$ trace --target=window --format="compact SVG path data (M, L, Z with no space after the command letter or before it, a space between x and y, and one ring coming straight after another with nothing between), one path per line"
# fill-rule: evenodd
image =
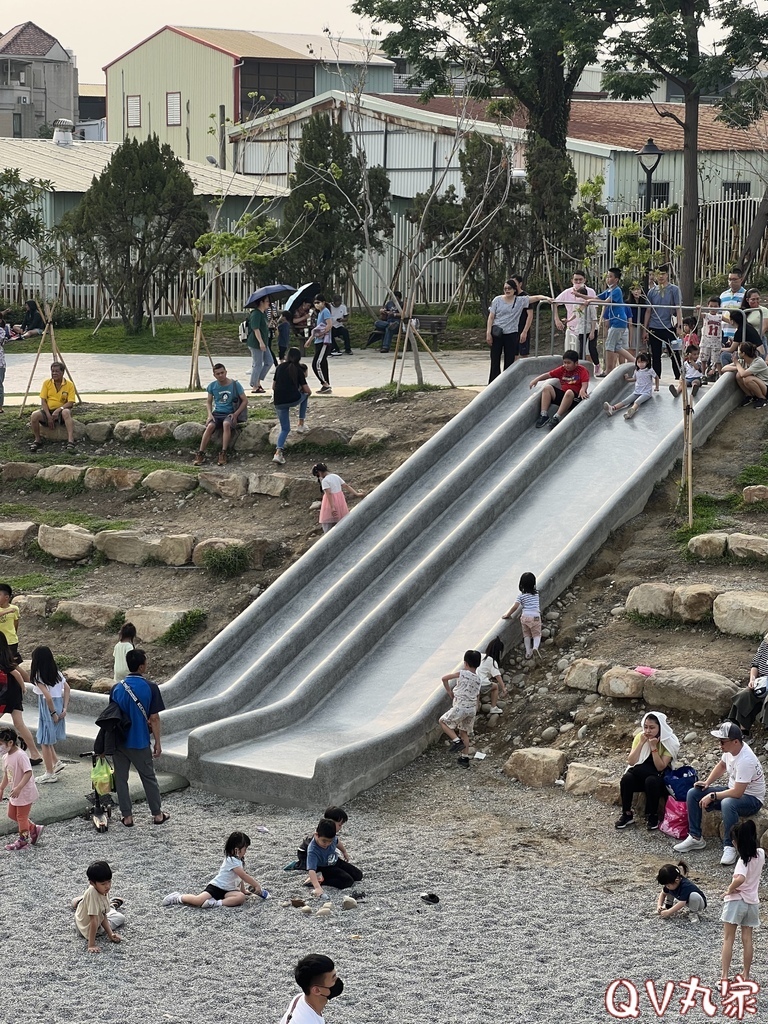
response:
M22 115L19 113L13 113L13 127L12 125L13 138L22 138Z
M140 95L130 95L126 97L127 109L127 128L141 128L141 99Z
M751 183L740 181L724 181L722 186L723 192L723 198L728 199L745 198L750 196L751 192Z
M241 119L246 120L265 109L282 109L314 97L314 65L310 62L271 62L246 59L241 74Z
M669 206L670 198L670 182L658 181L652 181L651 204L652 208L663 207ZM638 196L644 203L646 195L646 182L642 181L638 183Z
M166 95L166 122L167 126L180 126L182 123L181 108L181 92L168 92Z

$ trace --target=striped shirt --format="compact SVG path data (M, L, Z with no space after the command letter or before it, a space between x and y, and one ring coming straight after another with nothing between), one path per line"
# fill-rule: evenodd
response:
M521 616L540 616L540 605L538 593L533 594L523 593L519 593L516 601L521 605Z

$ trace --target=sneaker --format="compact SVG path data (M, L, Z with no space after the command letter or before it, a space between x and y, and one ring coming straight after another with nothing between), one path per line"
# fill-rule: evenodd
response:
M284 465L286 461L284 456L282 452L278 450L273 457L272 461L280 465Z
M43 761L42 757L37 757L39 758L31 758L30 761L31 766L38 766L43 763Z
M631 420L637 412L637 407L633 405L627 411L624 415L624 420Z
M673 848L674 852L684 853L696 850L703 850L706 846L706 841L702 838L697 838L690 835L680 843L676 844Z
M599 365L594 367L594 375L596 378L605 377L605 372L601 369Z
M67 765L66 763L59 760L54 766L54 773L58 774L66 769Z
M603 403L603 410L608 416L612 416L614 412L613 406L608 402Z
M35 778L35 782L38 784L42 784L57 783L59 780L57 774L47 772Z
M503 713L501 708L500 708L496 706L492 706L489 713L491 715L499 715Z
M740 403L740 407L745 407L753 403L753 398L750 396L745 396Z
M175 892L168 895L163 899L162 904L163 906L182 905L182 898L181 893Z
M650 831L659 830L659 818L655 815L649 815L647 818L647 830Z
M19 851L25 849L29 844L28 840L24 839L21 835L13 842L5 845L5 851L12 852Z
M632 811L628 812L622 812L621 816L615 823L615 828L621 830L634 823L634 815Z
M555 427L561 422L558 414L555 414L550 420L548 425L549 429L553 429Z
M341 351L336 351L338 352L332 352L330 353L331 357L339 357L343 356Z
M675 385L671 384L669 386L669 390L672 395L676 398L679 397L679 393Z
M260 898L265 901L271 898L269 890L262 886L261 892L255 894ZM342 353L337 353L340 355Z
M354 352L351 350L345 350L343 354L346 356L350 356L354 355Z
M39 825L34 825L31 829L30 841L32 845L36 845L38 842L44 830L45 826Z
M693 382L691 389L691 393L692 397L695 396L700 389L702 384L697 380Z
M468 770L470 766L470 759L468 755L460 755L457 760L459 766Z
M758 409L765 408L768 404L768 400L761 398L756 398L753 402L753 408Z
M721 865L729 866L735 864L738 859L738 853L734 846L727 846L724 847L722 856L720 862Z
M332 394L332 389L330 385L324 385L315 393L320 394Z
M694 912L689 912L689 919L692 923L696 924L700 924L700 915Z
M217 902L214 898L210 898L201 905L201 909L209 909L213 908L217 906Z
M545 414L540 414L537 419L535 423L535 427L540 428L544 426L544 425L548 423L548 416Z
M302 425L298 425L295 429L297 433L303 434L308 433L310 428L303 424Z
M448 753L454 753L463 748L463 741L459 738L452 741L448 749Z

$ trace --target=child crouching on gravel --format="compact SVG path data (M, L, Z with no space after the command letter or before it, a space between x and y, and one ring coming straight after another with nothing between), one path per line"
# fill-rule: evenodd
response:
M635 373L631 376L625 373L625 380L635 382L634 394L630 398L612 405L607 402L603 404L603 408L607 415L611 416L622 409L627 408L624 419L629 420L633 418L640 406L651 399L653 391L659 392L659 379L651 364L651 357L647 352L638 353L635 362Z
M225 856L217 875L206 887L202 893L196 895L173 892L163 899L163 907L182 904L203 908L235 907L244 903L248 895L245 886L249 885L262 900L269 899L269 892L253 877L246 872L244 866L245 854L252 841L244 832L236 831L231 834L225 844Z
M102 930L112 943L120 943L122 938L113 931L125 923L125 916L115 908L122 905L122 900L110 900L109 894L112 883L112 869L106 861L96 861L89 865L86 872L89 884L84 894L73 901L75 912L75 924L81 935L88 939L88 953L97 953L101 951L96 944L96 935Z
M449 749L450 753L462 751L458 761L462 767L469 767L469 736L477 710L477 700L482 682L477 672L482 659L480 653L475 650L467 650L464 655L464 664L460 671L442 676L442 682L453 703L452 708L440 717L439 722L441 729L452 741ZM451 680L459 680L452 689L450 684Z
M664 864L657 874L657 881L663 887L658 899L657 908L658 915L663 918L669 918L687 909L689 913L690 920L695 923L699 922L699 914L707 907L707 901L703 892L687 877L688 869L685 862L681 861L677 865L669 864Z

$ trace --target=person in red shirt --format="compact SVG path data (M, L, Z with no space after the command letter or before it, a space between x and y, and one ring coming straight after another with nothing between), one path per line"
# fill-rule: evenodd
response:
M541 397L540 414L535 423L536 429L546 425L551 429L558 424L570 409L588 397L589 373L585 367L579 364L579 356L575 350L566 350L563 354L563 364L549 372L539 375L530 382L531 390L541 381L551 381L542 388ZM556 405L559 411L549 420L549 410L551 405Z

